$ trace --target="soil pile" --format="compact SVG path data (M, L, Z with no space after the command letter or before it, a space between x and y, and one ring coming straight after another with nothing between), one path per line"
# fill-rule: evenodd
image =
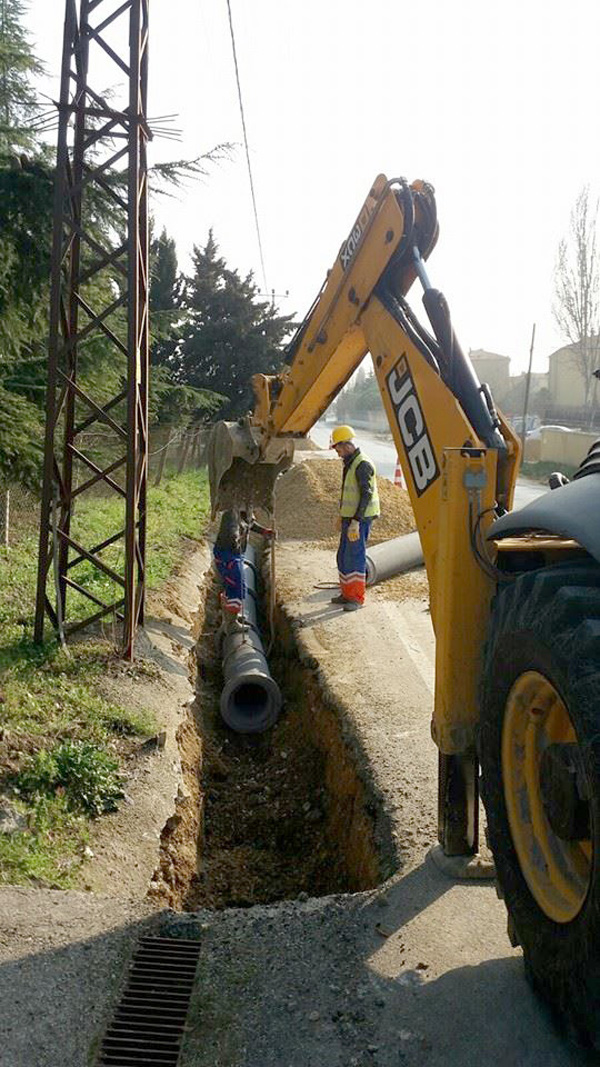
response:
M277 481L275 496L275 515L279 537L284 540L327 541L337 541L335 530L336 520L339 513L339 501L341 482L341 464L330 460L316 458L295 465ZM369 543L381 542L414 530L416 526L408 493L396 487L387 479L378 477L378 485L381 507L381 515L373 524Z

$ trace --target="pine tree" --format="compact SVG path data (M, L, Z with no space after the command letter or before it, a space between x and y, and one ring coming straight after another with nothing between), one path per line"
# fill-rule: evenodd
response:
M30 79L42 72L43 67L34 54L23 24L27 8L21 0L0 0L0 154L7 156L18 151L33 149L35 138L31 128L31 122L38 109L38 102Z
M151 259L149 300L151 310L157 312L173 311L179 304L178 267L175 241L167 235L164 227L160 236L151 242Z
M45 337L52 233L53 171L51 167L24 159L22 163L0 165L0 349L4 359L11 358L19 352L22 345Z
M282 368L282 345L292 328L292 316L280 316L272 305L257 302L258 291L251 274L243 278L218 255L218 248L211 230L204 248L193 247L193 274L186 281L183 299L184 321L178 355L178 378L198 388L212 390L225 395L228 401L218 414L220 418L232 419L245 414L253 405L251 378L254 373L275 373Z
M175 241L167 235L166 229L162 229L161 235L150 243L150 280L149 297L150 319L152 339L150 352L152 365L172 367L177 344L175 327L181 306L181 281L179 276Z
M159 237L150 242L150 277L149 300L151 337L150 356L152 365L150 405L153 418L156 422L173 426L185 423L202 421L219 409L223 400L221 396L208 391L194 388L178 379L177 371L178 325L182 315L182 280L178 270L177 254L175 242L163 228Z
M34 348L45 343L47 324L48 284L52 228L53 171L48 152L36 145L31 123L38 106L30 79L43 69L33 53L23 23L26 9L21 0L0 0L0 373L3 383L11 390L23 390L28 397L40 404L43 387L43 358Z

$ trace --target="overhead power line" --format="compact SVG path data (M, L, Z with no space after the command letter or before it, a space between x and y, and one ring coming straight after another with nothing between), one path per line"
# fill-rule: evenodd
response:
M261 265L265 292L268 292L268 288L257 206L252 171L250 158L249 147L243 103L233 23L230 0L227 0L227 4L234 62L243 133L251 193L258 244Z

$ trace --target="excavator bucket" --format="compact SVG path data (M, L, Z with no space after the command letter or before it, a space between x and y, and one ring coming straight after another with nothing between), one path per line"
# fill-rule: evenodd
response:
M261 452L248 418L234 423L220 422L215 425L208 442L207 457L212 515L214 519L218 511L230 508L243 509L253 513L258 507L271 515L274 508L274 488L277 477L292 464L294 446L293 440L286 438L273 438L269 441L265 455L261 457Z

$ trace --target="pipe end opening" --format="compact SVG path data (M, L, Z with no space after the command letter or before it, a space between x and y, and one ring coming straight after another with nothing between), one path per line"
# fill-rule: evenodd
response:
M281 695L275 682L269 678L257 680L245 678L240 680L223 691L221 701L221 715L229 727L239 733L255 733L267 731L277 720L281 706Z

